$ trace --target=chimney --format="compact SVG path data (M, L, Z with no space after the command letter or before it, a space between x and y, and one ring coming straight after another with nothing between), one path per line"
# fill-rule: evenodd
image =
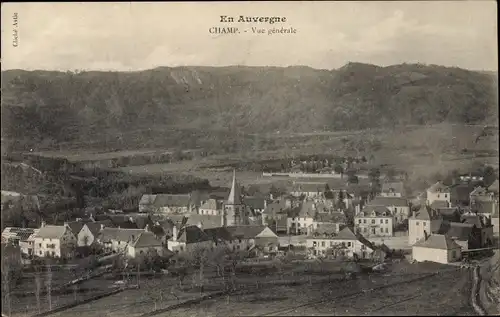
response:
M177 241L178 231L176 226L174 224L172 231L172 241L175 241L173 242Z
M360 211L360 204L357 204L355 207L355 215L358 215Z

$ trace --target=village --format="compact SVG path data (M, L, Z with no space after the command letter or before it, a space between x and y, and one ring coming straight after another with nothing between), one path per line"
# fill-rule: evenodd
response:
M380 180L379 191L367 193L361 189L371 185L368 180L354 175L344 176L323 167L306 170L283 171L292 179L292 186L286 190L272 186L267 194L255 190L251 195L239 184L237 171L233 170L229 191L205 192L197 190L187 194L143 194L134 213L121 210L93 211L87 210L78 218L60 225L41 222L39 228L6 227L2 233L3 268L11 272L22 270L39 274L67 268L74 274L60 286L73 286L111 272L120 273L111 286L113 291L139 287L139 277L129 277L135 272L144 276L162 274L182 283L189 266L200 271L197 286L203 290L205 284L200 280L210 280L210 267L214 267L214 278L223 276L227 269L234 277L236 268L246 264L255 275L261 263L279 261L293 267L309 261L321 263L347 279L375 272L389 272L390 263L437 263L460 268L472 268L489 259L498 247L499 224L498 197L498 180L484 188L482 176L470 174L459 175L450 186L438 181L417 197L408 197L405 191L404 177L392 176ZM16 193L2 192L2 209L16 202ZM273 177L272 173L262 173L268 177ZM51 302L47 310L55 309Z

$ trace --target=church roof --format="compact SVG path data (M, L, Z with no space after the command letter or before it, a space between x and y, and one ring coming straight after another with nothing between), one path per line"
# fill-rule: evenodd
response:
M228 197L227 204L232 205L237 205L241 204L241 192L239 186L236 181L236 173L234 169L233 172L233 179L230 193Z

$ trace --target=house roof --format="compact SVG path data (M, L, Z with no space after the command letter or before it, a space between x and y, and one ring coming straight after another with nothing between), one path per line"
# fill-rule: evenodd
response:
M449 192L449 188L446 186L441 182L436 182L436 183L430 186L427 190L428 192L435 193L441 192L446 193L444 192Z
M437 217L441 218L446 221L453 222L460 222L460 218L461 214L457 208L440 208L436 210L437 214L438 214Z
M140 198L139 205L153 205L157 195L145 194Z
M269 215L273 215L273 216L279 213L286 212L287 208L286 206L286 202L283 200L279 200L279 201L271 203L267 205L263 212L263 214Z
M384 206L374 205L368 205L364 207L361 212L365 213L364 214L364 216L358 215L355 217L371 217L374 211L377 217L381 217L385 212L386 216L387 217L391 217L391 213L389 209L388 208Z
M495 210L498 210L498 202L492 201L476 201L471 207L471 211L484 214L490 214L494 213Z
M305 201L301 203L300 209L298 215L298 217L305 218L310 218L314 217L315 211L315 203L312 201Z
M430 208L435 210L443 208L448 208L449 206L448 202L446 201L439 200L435 200L430 204Z
M66 232L67 228L66 226L62 226L45 225L45 226L40 228L36 236L36 237L46 239L57 239L61 238L64 234Z
M499 180L497 179L488 187L488 191L489 191L497 193L499 192Z
M145 231L140 233L136 239L130 244L131 246L136 248L155 247L162 246L162 242L156 238L154 234L150 232L145 232Z
M254 226L234 226L226 227L226 228L231 235L236 238L249 239L253 239L257 237L262 231L268 227L264 226L260 226L256 225Z
M412 214L412 218L414 219L421 220L433 220L440 219L438 213L433 210L428 206L424 204L422 204L420 208L415 214L414 217Z
M261 197L244 197L243 201L246 206L250 207L250 208L263 210L265 207L266 201L265 203L265 198Z
M218 215L208 215L190 214L187 219L186 225L188 226L201 224L203 228L204 229L220 227L223 225L222 217Z
M167 234L164 227L159 225L154 225L150 227L147 229L157 237L163 237ZM170 230L172 230L171 228Z
M86 223L84 224L94 236L98 235L98 234L101 230L101 226L108 227L113 227L113 222L112 224L111 220L105 220L101 221L93 222Z
M85 223L89 222L93 222L91 221L71 221L73 222L68 222L67 224L73 233L76 235L79 233L85 224Z
M346 240L358 240L358 236L354 233L352 229L347 226L346 226L336 235L335 239Z
M223 204L221 201L211 198L201 205L200 209L213 210L220 210L223 208Z
M233 178L231 188L229 195L227 199L227 204L230 205L237 205L241 204L241 190L239 185L236 180L236 173L234 169L233 171Z
M190 196L191 198L191 202L194 206L199 207L203 204L202 203L210 198L208 193L199 190L196 190L192 191Z
M344 213L339 212L335 212L333 213L316 213L315 218L314 216L316 222L327 223L332 223L337 224L335 223L344 224L348 221Z
M2 232L1 236L7 239L13 239L23 241L27 241L29 237L35 233L35 229L37 233L38 231L37 229L29 228L10 227L6 227Z
M221 240L225 241L229 241L234 240L232 234L228 231L226 227L219 227L215 228L211 228L203 230L212 240L217 241Z
M427 240L420 240L416 242L413 246L416 247L422 247L435 249L450 250L458 248L461 248L452 238L446 235L438 234L431 234L428 238Z
M485 226L485 222L483 218L483 216L477 215L462 215L462 217L461 218L463 223L468 224L474 225L478 228L484 228Z
M384 192L392 192L404 194L404 186L403 182L385 182L387 183L383 183L382 186L381 191Z
M337 229L337 224L333 223L325 223L317 226L316 230L313 232L321 236L332 236L336 235L339 231Z
M211 238L202 230L198 227L193 225L191 226L186 226L182 228L179 232L177 237L177 241L183 242L187 244L196 243L205 241L209 241Z
M468 241L474 229L474 224L450 222L445 224L441 226L437 233L440 234L445 235L453 239L456 239L460 241Z
M383 197L379 196L372 200L373 201L368 202L368 205L390 206L397 206L395 207L404 206L408 206L408 202L407 199L399 197Z
M105 242L109 242L113 240L124 242L128 242L135 239L139 236L140 233L145 232L144 230L140 229L134 229L114 228L104 228L100 233L99 237L101 241Z
M293 187L293 191L298 192L303 192L312 193L310 192L316 193L320 193L325 192L326 187L326 183L295 183Z
M451 186L451 194L450 194L453 200L456 201L469 202L470 198L470 193L474 190L474 186L471 184L458 184Z
M470 194L472 196L483 196L488 195L487 189L481 186L479 186L475 188L474 189Z
M191 202L191 198L189 194L157 194L153 205L158 208L165 207L187 207L189 206Z

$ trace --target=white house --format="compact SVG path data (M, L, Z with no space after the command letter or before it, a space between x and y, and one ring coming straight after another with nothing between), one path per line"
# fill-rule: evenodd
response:
M304 201L299 209L296 210L299 212L291 213L287 218L287 231L288 235L291 232L298 234L307 234L309 227L313 225L314 221L314 216L316 212L316 202L310 201Z
M449 187L440 182L436 182L436 183L429 187L426 192L427 196L427 204L430 205L435 201L444 201L448 203L451 203L451 191Z
M212 215L216 216L217 215L221 215L223 208L223 201L217 200L212 198L210 199L209 199L201 205L198 211L198 214L203 215Z
M420 240L415 243L412 248L412 259L418 262L428 261L446 264L456 262L461 259L461 247L451 238L445 235L433 234L424 239Z
M76 237L68 226L58 226L46 225L42 222L42 226L34 238L34 254L39 257L52 257L71 258L73 255L77 244Z
M154 234L150 232L145 231L140 233L137 237L128 244L127 249L127 256L131 258L135 258L139 256L149 254L147 253L154 250L158 255L163 255L164 247L162 241L156 238Z
M338 233L327 234L322 232L314 232L307 237L306 244L308 249L316 256L327 256L329 252L337 252L341 255L352 257L356 256L360 258L369 258L375 248L371 243L360 235L356 235L350 228L346 226Z
M355 215L354 219L354 223L356 232L368 237L374 236L377 237L388 237L393 236L393 216L391 212L387 207L383 206L374 206L368 205L363 208L359 213Z
M436 212L425 205L422 205L418 212L414 212L412 216L409 218L408 225L409 235L408 233L409 240L408 242L410 246L414 244L420 240L425 239L426 235L437 232L441 225L442 221Z
M366 205L377 206L383 206L390 210L393 216L395 224L401 223L405 221L410 215L410 208L407 199L400 197L376 197L372 200Z

